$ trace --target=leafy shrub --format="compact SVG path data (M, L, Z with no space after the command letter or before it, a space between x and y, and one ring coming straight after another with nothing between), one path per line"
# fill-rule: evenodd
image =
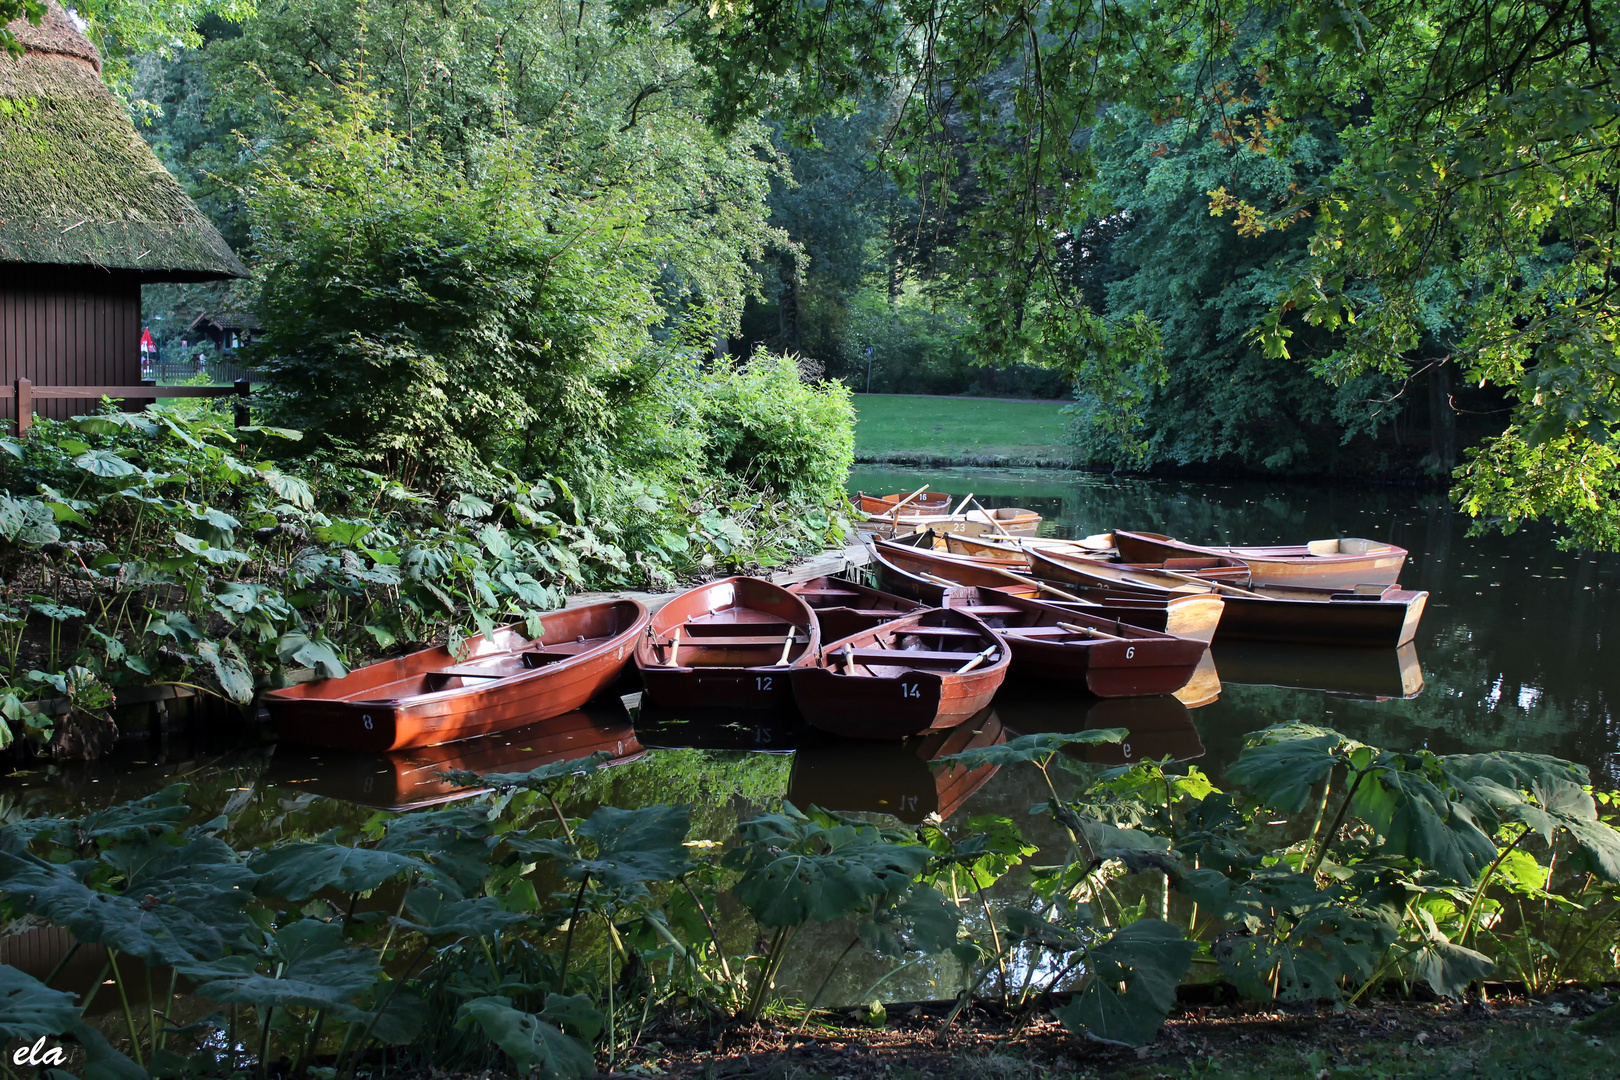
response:
M714 468L789 498L829 507L842 501L844 485L853 457L854 412L849 391L836 381L812 384L802 380L797 362L787 356L757 356L743 366L721 362L704 378L699 408L707 438L705 453Z
M498 623L532 618L580 588L672 580L676 573L782 561L840 534L826 512L767 498L733 484L724 498L711 497L718 481L695 480L676 497L653 485L621 477L600 511L559 477L525 479L508 470L487 470L482 490L433 498L371 471L295 455L302 439L296 430L262 427L235 429L223 409L171 403L131 415L114 411L64 422L39 420L26 440L3 440L0 455L0 723L21 724L31 738L63 752L96 750L95 730L107 732L108 689L153 682L185 682L245 704L258 688L281 683L289 666L341 675L347 663L434 640L490 630ZM61 725L23 706L41 698L66 698L70 717Z

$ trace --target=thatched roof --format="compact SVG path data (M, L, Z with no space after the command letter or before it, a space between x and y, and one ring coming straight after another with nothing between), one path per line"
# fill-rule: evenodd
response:
M101 81L99 53L55 1L51 0L39 27L18 18L7 27L25 44L25 54L16 60L0 52L0 210L0 263L75 265L137 270L145 281L198 281L247 276L247 271L215 229L136 132L122 105Z

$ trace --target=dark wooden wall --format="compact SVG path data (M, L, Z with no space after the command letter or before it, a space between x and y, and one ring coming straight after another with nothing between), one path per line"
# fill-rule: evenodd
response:
M141 382L139 351L141 328L141 287L136 272L99 270L91 267L51 267L0 263L0 394L0 418L14 420L13 383L22 376L39 385L137 385ZM96 409L95 399L56 399L37 402L35 413L61 419Z

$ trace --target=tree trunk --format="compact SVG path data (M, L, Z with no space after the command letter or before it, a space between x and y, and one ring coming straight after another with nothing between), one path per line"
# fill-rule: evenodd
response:
M1457 463L1456 411L1451 401L1452 369L1448 362L1440 362L1429 370L1429 400L1431 451L1424 463L1436 474L1449 475Z

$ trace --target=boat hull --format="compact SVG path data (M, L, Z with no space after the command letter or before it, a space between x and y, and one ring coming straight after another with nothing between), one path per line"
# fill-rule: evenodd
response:
M1397 582L1408 552L1398 546L1361 540L1346 540L1337 542L1349 546L1364 546L1366 550L1327 554L1312 554L1309 549L1316 545L1242 546L1205 546L1189 544L1156 534L1116 531L1112 534L1121 560L1128 563L1154 563L1196 555L1239 559L1249 566L1251 584L1276 584L1345 589L1360 584L1392 585Z
M1034 679L1080 686L1099 697L1126 697L1171 694L1188 683L1208 649L1205 643L1147 631L1124 623L1041 602L991 594L980 598L990 602L959 609L979 617L1008 640L1012 653L1009 679ZM1088 637L1074 628L1105 636Z
M651 619L650 633L636 644L635 659L647 696L657 705L673 708L705 707L751 709L783 707L791 698L790 670L796 665L813 662L821 640L816 614L801 598L764 579L733 577L698 587L671 600ZM783 649L790 628L795 638L783 660ZM682 640L676 644L675 630L682 631Z
M363 667L340 679L321 680L267 693L261 699L285 742L343 750L378 752L446 743L535 724L577 709L610 685L626 665L649 617L644 605L626 600L546 614L539 649L526 649L520 623L469 640L459 661L442 647ZM577 638L603 637L602 643L571 656L526 671L522 654L545 655L552 646L572 648ZM483 668L511 674L498 677L443 675L445 671ZM440 681L456 684L414 693L401 692L402 688L431 686Z
M801 714L810 726L846 738L891 740L955 727L988 706L1005 679L1010 660L1008 643L978 620L962 612L939 609L917 613L826 646L819 664L799 666L792 671L793 695ZM933 627L978 634L958 655L965 665L982 648L996 645L999 651L973 670L960 673L949 665L931 670L915 668L922 654L908 658L905 648L889 646L898 662L892 665L863 657L850 674L832 670L843 649L865 650L895 638Z

